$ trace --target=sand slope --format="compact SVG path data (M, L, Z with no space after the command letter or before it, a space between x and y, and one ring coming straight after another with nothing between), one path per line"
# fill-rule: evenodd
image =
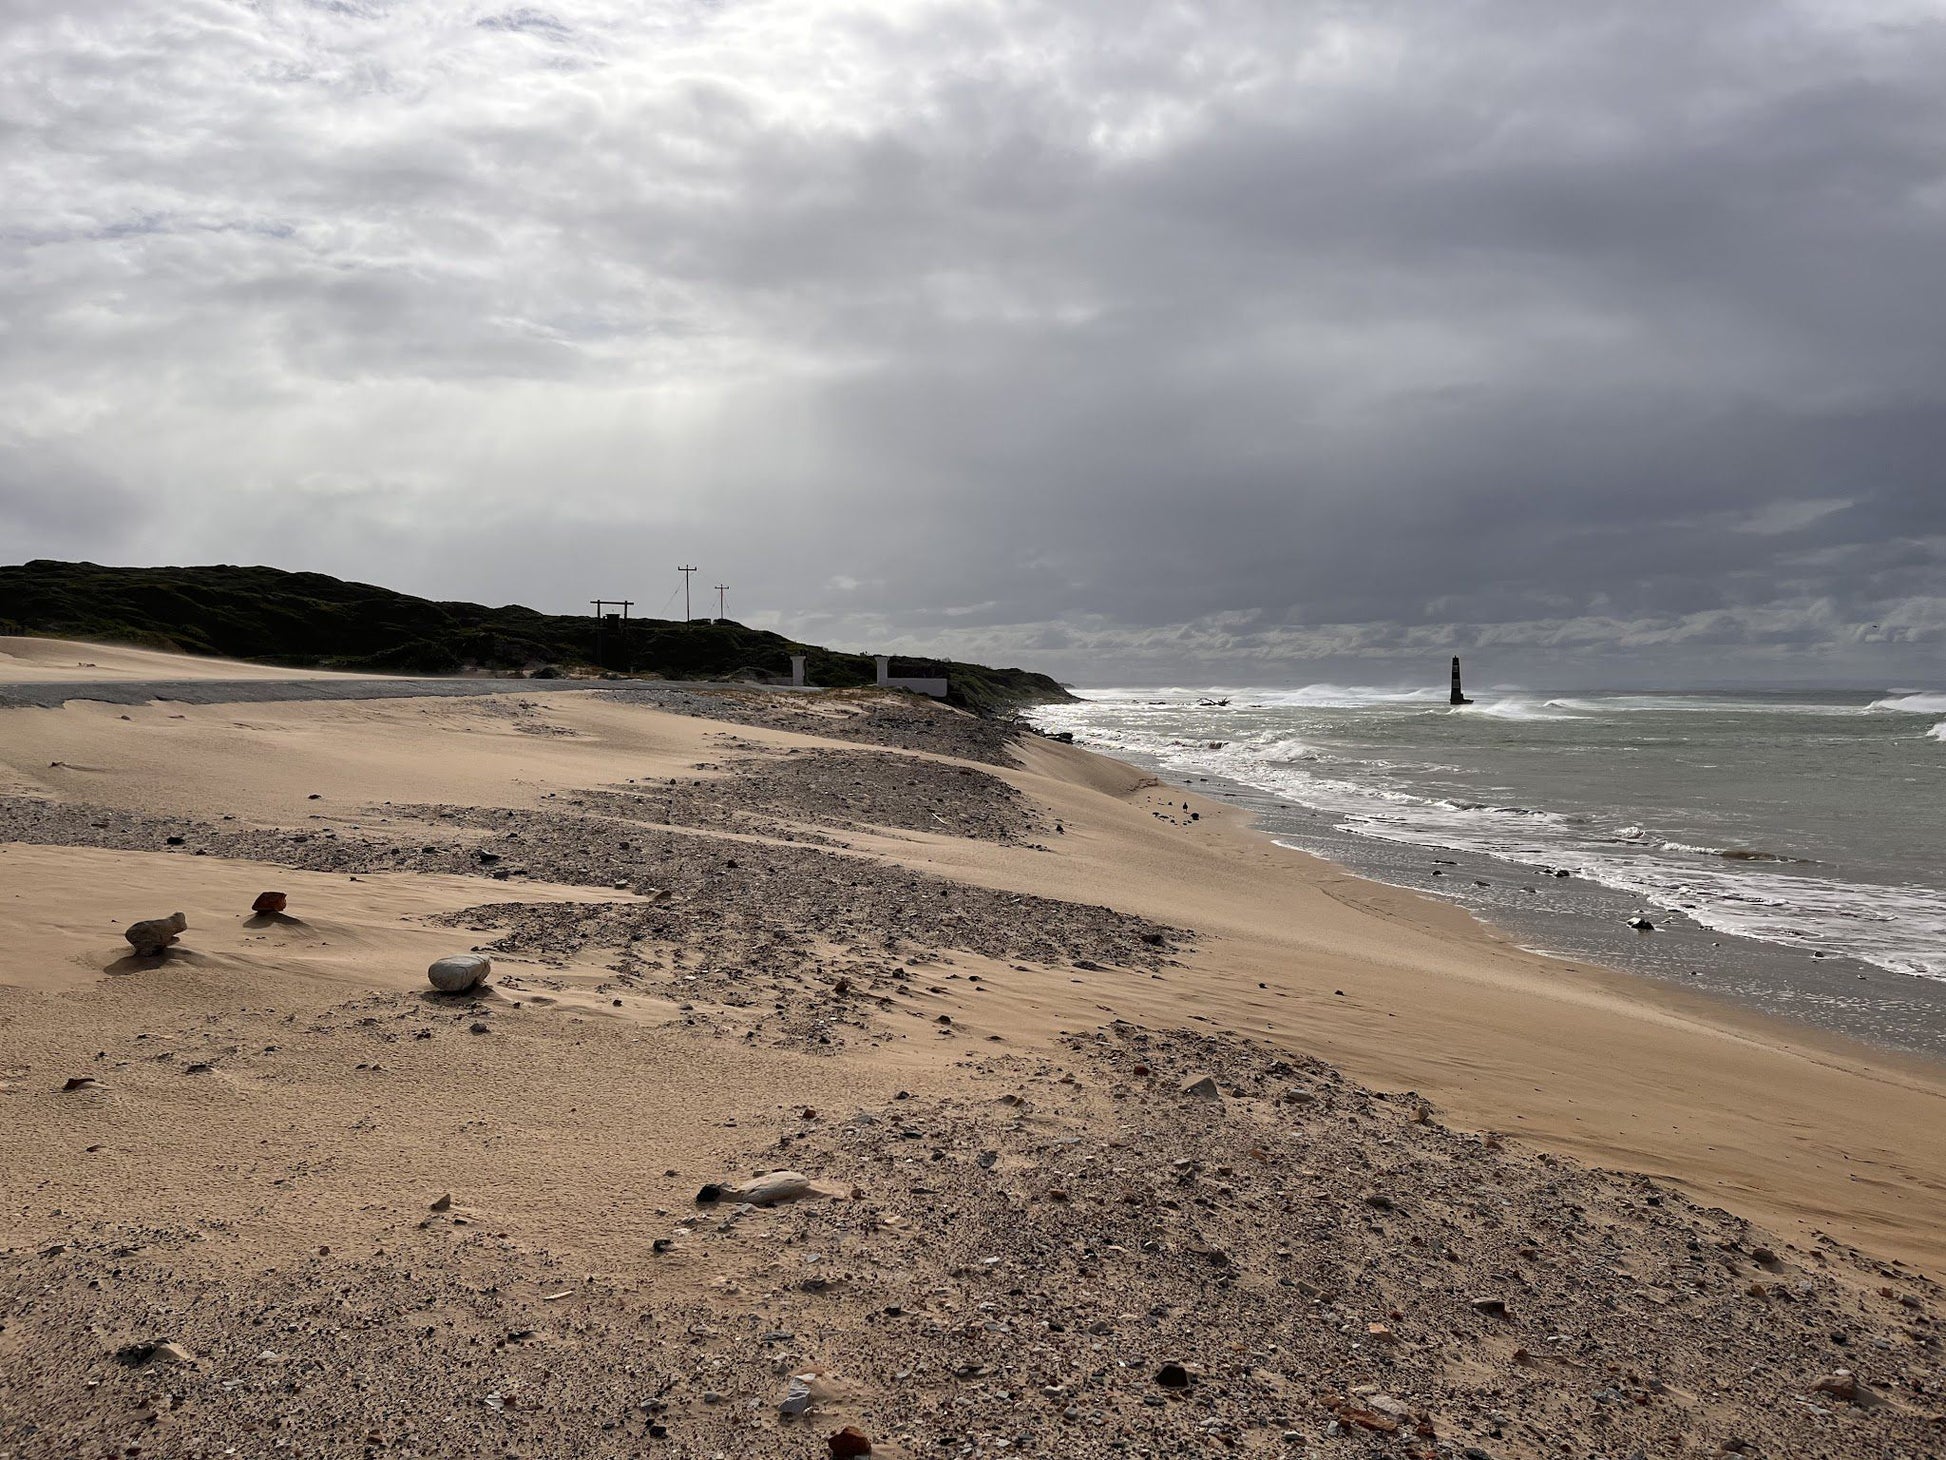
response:
M121 646L27 636L0 638L0 683L21 683L124 680L247 680L274 681L331 678L365 678L386 677L369 675L335 675L327 671L278 668L254 663Z
M1009 780L1065 827L1049 852L914 831L849 839L873 855L988 887L1111 906L1206 935L1183 969L1154 979L1080 973L1058 982L999 973L982 996L1011 1039L1033 1040L1053 1024L1106 1014L1174 1024L1189 1020L1285 1041L1383 1087L1418 1089L1468 1123L1519 1132L1601 1163L1655 1171L1794 1231L1828 1230L1882 1251L1938 1265L1946 1256L1946 1110L1938 1071L1635 979L1521 953L1450 906L1353 878L1250 832L1231 809L1149 784L1129 768L1068 747L1032 740ZM9 712L0 782L35 795L184 816L221 807L245 820L378 834L408 802L536 808L585 786L715 779L726 750L814 746L805 736L656 713L579 694L548 697L240 707L70 708ZM426 909L447 904L427 886Z
M60 1419L48 1455L128 1440L130 1402L181 1442L287 1421L327 1453L363 1453L363 1425L400 1452L598 1453L666 1438L679 1454L807 1454L822 1441L780 1422L772 1382L814 1371L822 1419L869 1421L885 1453L929 1453L960 1424L1086 1455L1149 1424L1172 1446L1214 1413L1253 1446L1372 1411L1360 1385L1411 1385L1404 1418L1506 1455L1548 1455L1563 1434L1602 1444L1582 1371L1626 1388L1648 1453L1686 1433L1770 1435L1775 1454L1864 1454L1850 1413L1769 1404L1834 1362L1826 1334L1853 1331L1904 1421L1922 1422L1934 1291L1913 1272L1946 1258L1946 1089L1939 1072L1636 981L1519 952L1454 908L1357 880L1251 832L1236 814L1089 753L1030 738L1008 768L817 739L752 695L735 725L571 692L471 700L0 711L0 1108L12 1145L1 1174L0 1343L0 1434L19 1443L27 1411ZM861 1198L789 1218L698 1212L698 1184L791 1165ZM106 1353L175 1335L204 1353L173 1422L144 1358L96 1391ZM422 992L425 962L471 946L494 952L494 988L456 1001ZM1149 1403L1147 1365L1189 1356L1229 1400ZM130 959L120 926L181 908L191 923L180 953ZM258 1347L336 1377L306 1397L251 1377ZM1468 1305L1485 1284L1536 1315L1504 1335ZM1550 1152L1657 1178L1560 1177ZM1322 1315L1312 1337L1280 1354L1251 1339ZM251 895L286 889L293 922L249 918ZM1229 1092L1215 1108L1180 1093L1200 1067ZM1534 1359L1551 1331L1579 1334L1573 1362ZM304 1315L282 1333L255 1332L267 1303ZM1531 1431L1491 1418L1518 1390ZM1319 1059L1399 1100L1340 1087ZM1194 1321L1205 1284L1222 1330ZM1518 1136L1504 1161L1478 1129Z
M1095 1011L1167 1022L1200 1020L1303 1047L1382 1087L1421 1089L1471 1123L1520 1132L1602 1163L1663 1173L1714 1199L1735 1199L1764 1221L1832 1231L1887 1253L1935 1263L1946 1257L1946 1112L1937 1071L1600 969L1567 966L1510 947L1453 907L1358 880L1246 831L1234 810L1156 786L1111 760L1035 739L1008 779L1065 826L1049 852L914 832L849 837L857 849L979 885L1102 904L1208 934L1186 968L1153 980L1081 973L1073 984L1034 980L1007 1033L1025 1039ZM636 709L587 696L289 706L114 709L9 712L0 784L68 800L186 816L219 807L246 820L382 832L391 802L534 807L585 786L711 781L726 750L817 745L803 736Z

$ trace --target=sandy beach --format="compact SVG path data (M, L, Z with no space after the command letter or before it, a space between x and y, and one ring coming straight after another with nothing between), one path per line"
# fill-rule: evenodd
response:
M337 675L328 671L286 668L243 661L198 657L136 647L27 636L0 637L0 684L34 684L72 682L106 682L149 679L188 682L231 680L280 682L339 679L370 676Z
M0 709L0 1106L8 1132L0 1258L0 1454L827 1455L851 1425L882 1455L1234 1453L1932 1455L1946 1401L1933 1324L1946 1245L1946 1080L1939 1069L1613 972L1525 953L1451 906L1358 879L1255 833L1235 808L1175 791L1120 763L898 695L630 688L452 698ZM9 639L0 680L192 676L169 656ZM468 997L429 991L428 962L476 949L495 960L491 984ZM780 1169L812 1184L777 1206L698 1193ZM181 910L189 930L165 956L134 957L121 929ZM244 679L246 667L187 660L197 679ZM252 916L254 896L286 892L284 915Z

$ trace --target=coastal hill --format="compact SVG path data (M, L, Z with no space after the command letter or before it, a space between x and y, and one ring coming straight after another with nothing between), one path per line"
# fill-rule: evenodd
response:
M598 670L676 679L785 679L791 654L806 654L811 682L836 688L871 685L876 677L872 657L824 649L729 621L630 620L626 632L599 635L593 615L550 615L529 608L428 600L377 586L262 566L112 567L83 562L37 560L0 568L0 630L126 644L295 667L408 674L527 673L550 667L564 672ZM1042 674L949 661L928 661L950 680L950 702L979 713L999 713L1020 705L1068 698L1057 682Z

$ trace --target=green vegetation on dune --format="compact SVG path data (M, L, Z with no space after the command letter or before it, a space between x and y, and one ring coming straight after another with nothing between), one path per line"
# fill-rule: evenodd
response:
M870 656L826 650L732 622L631 620L626 633L600 633L592 615L551 615L517 605L493 608L464 602L437 602L320 574L223 565L139 569L37 559L19 566L0 566L0 625L24 633L135 645L290 666L396 673L517 673L550 665L566 670L602 669L675 679L788 680L790 654L806 654L811 682L838 688L871 685L876 671ZM951 683L950 702L983 713L999 713L1023 704L1068 698L1055 680L1029 671L936 661Z

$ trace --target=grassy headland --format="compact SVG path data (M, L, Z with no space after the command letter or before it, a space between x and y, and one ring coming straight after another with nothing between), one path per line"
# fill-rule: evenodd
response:
M875 673L872 657L824 649L729 621L631 620L625 633L600 634L593 616L547 614L525 607L434 601L367 584L261 566L115 567L39 559L19 566L0 566L0 629L139 646L297 667L392 673L522 673L549 666L681 679L779 679L789 675L791 654L806 654L811 682L836 688L870 685ZM950 702L979 713L999 713L1020 705L1067 698L1058 683L1042 674L949 661L930 661L950 680Z

